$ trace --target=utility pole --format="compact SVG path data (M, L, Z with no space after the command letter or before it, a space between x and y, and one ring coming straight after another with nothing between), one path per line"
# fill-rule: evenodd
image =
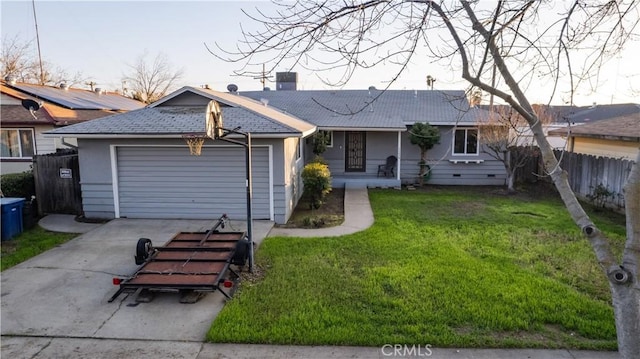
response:
M34 20L36 33L37 45L39 61L40 73L40 85L44 85L44 79L43 64L41 54L38 26L36 14L35 4L35 0L32 0L32 4Z
M255 77L253 78L260 80L263 90L267 89L266 88L266 81L272 77L273 76L267 76L265 68L265 64L263 62L263 67L261 76Z

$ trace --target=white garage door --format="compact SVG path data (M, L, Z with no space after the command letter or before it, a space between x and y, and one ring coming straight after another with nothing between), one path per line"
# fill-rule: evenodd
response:
M117 147L117 168L119 211L119 217L136 218L194 219L214 219L225 213L232 219L246 219L245 149L240 147L203 147L201 156L191 156L186 147ZM252 213L254 219L271 219L272 206L271 201L269 148L264 147L254 147L252 151L252 168L253 190Z

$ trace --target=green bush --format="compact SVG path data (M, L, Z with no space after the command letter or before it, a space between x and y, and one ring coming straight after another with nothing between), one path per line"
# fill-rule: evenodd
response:
M31 196L35 194L35 183L32 171L28 171L20 173L2 175L0 181L0 185L2 193L5 197L10 197L25 198L26 200L30 200Z
M323 165L327 165L328 167L328 162L321 156L320 155L316 155L312 161L309 163L318 163Z
M316 209L321 206L325 197L331 190L331 179L330 172L327 165L320 163L314 162L306 165L302 171L302 175L304 186L304 190L303 194L309 199L310 207Z

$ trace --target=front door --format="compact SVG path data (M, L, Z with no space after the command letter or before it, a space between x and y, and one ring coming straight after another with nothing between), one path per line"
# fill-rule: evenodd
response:
M366 172L366 132L346 132L345 160L345 172Z

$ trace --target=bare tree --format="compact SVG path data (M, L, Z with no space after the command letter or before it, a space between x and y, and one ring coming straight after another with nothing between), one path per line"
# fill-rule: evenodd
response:
M490 110L490 114L487 122L478 124L482 127L480 137L483 152L502 163L505 169L507 176L506 181L507 191L511 193L515 192L515 179L516 171L528 163L531 157L539 152L536 146L536 142L527 123L523 117L511 107L507 106L496 106ZM545 106L538 105L532 105L535 112L544 127L552 122L553 118Z
M3 77L13 77L16 81L25 82L30 82L34 69L34 63L33 58L30 53L31 43L27 42L23 42L16 36L11 38L4 36L2 42L2 48L0 53L1 71Z
M152 61L148 61L148 51L138 57L134 65L129 65L131 71L123 78L129 85L130 96L135 99L147 103L151 103L156 101L165 95L176 83L183 75L183 69L174 69L165 54L158 53Z
M598 262L609 280L616 323L619 352L623 358L640 358L640 289L638 267L640 251L640 155L632 169L625 188L627 224L627 239L621 261L614 256L609 239L596 227L578 201L544 134L541 122L525 93L530 85L541 86L541 78L550 84L549 101L563 95L572 104L574 91L582 85L596 79L601 65L634 37L639 21L639 2L631 0L604 0L560 2L532 0L500 0L496 2L455 0L425 0L403 1L379 0L299 1L293 2L273 2L277 9L274 13L258 12L248 16L263 25L259 31L243 31L244 41L220 58L243 64L238 74L256 77L263 63L271 64L272 68L301 66L321 72L342 70L334 83L346 83L356 69L372 67L383 63L396 66L389 76L391 84L414 61L441 60L450 64L470 85L501 99L511 106L528 124L540 148L544 164L573 220L591 244Z
M1 69L3 78L12 77L17 81L25 83L33 83L43 85L57 85L64 83L70 86L80 83L84 80L81 72L71 73L65 69L43 60L42 69L39 64L39 60L33 54L32 43L21 41L17 35L12 38L4 37L0 54Z

